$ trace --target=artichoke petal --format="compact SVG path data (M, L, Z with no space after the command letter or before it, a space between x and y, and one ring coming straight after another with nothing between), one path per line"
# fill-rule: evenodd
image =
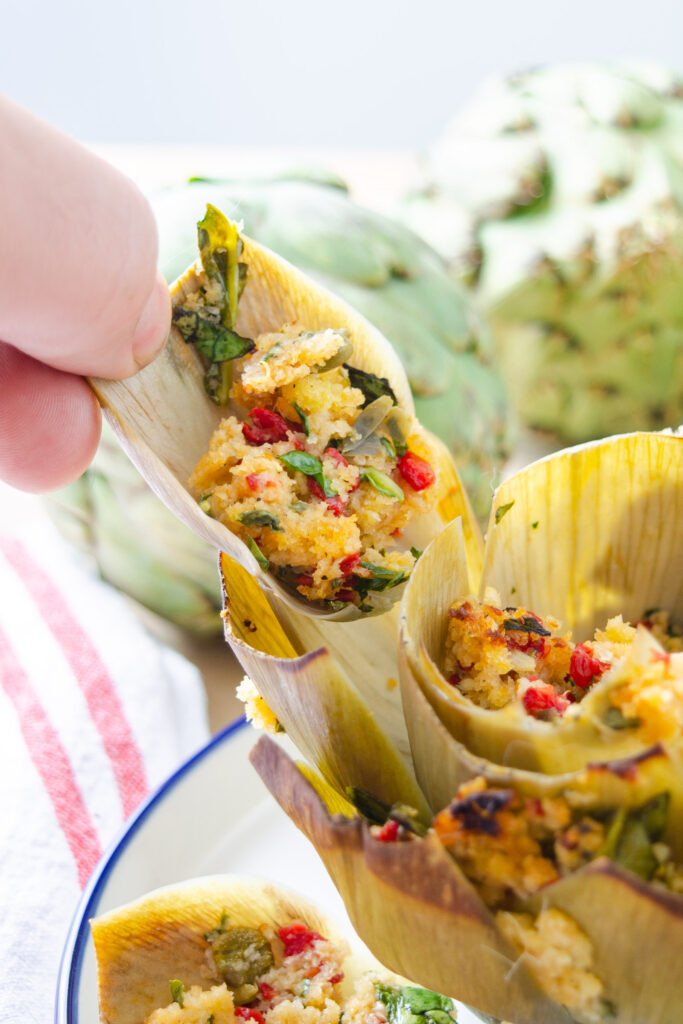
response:
M252 763L279 804L315 846L344 901L355 929L382 963L419 984L444 993L501 1018L513 1013L518 1024L571 1024L568 1012L544 995L497 928L491 914L433 834L415 843L380 843L373 838L362 818L331 817L316 790L275 742L263 736L251 753Z
M224 554L221 558L225 610L224 615L226 639L244 669L292 741L338 792L344 794L348 786L369 790L388 803L403 802L415 807L427 818L429 811L412 773L395 667L396 612L368 622L325 624L316 619L278 609L290 628L287 633L254 579Z
M187 345L174 326L164 351L153 363L126 381L90 381L121 444L153 490L183 522L212 545L228 553L285 602L314 616L352 618L363 615L354 604L332 614L316 608L288 593L280 583L262 569L252 551L235 534L203 512L189 492L187 482L192 469L205 450L222 414L204 393L204 367L193 346ZM408 382L396 353L382 335L350 307L265 248L245 237L242 257L250 268L235 327L239 334L249 338L296 320L308 330L343 327L348 331L354 347L354 364L367 372L387 379L400 407L412 415L414 408ZM199 262L189 269L172 287L173 304L183 304L198 287ZM416 525L418 534L433 536L441 524L439 513L428 513ZM451 505L454 490L463 491L453 466L442 497ZM462 496L457 504L467 503Z
M274 928L296 920L304 920L308 926L335 941L342 941L335 926L302 896L272 884L244 876L210 876L157 890L133 902L94 919L91 924L97 959L100 1012L103 1024L140 1024L153 1010L170 1003L169 980L178 979L185 987L215 985L223 982L207 954L209 947L205 937L227 915L228 924L257 929L265 924ZM345 973L358 975L374 965L370 955L361 956L357 953L345 965Z
M491 584L500 592L503 605L525 606L542 614L557 614L582 637L617 613L637 621L649 607L666 608L675 620L683 611L683 438L664 434L633 434L554 454L517 473L496 492L486 543L481 589ZM604 725L611 690L619 678L594 688L561 723L534 719L516 701L494 711L477 706L446 680L440 669L450 603L478 589L477 577L468 566L458 523L451 523L423 553L407 586L400 615L405 678L413 677L449 733L476 755L499 764L552 773L575 771L591 762L622 758L646 749L653 741L637 729L611 729ZM634 645L632 660L641 656Z

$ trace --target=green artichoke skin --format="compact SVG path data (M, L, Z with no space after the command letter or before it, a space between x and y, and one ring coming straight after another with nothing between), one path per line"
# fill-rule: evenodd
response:
M298 178L255 181L195 181L151 196L160 232L160 267L169 281L177 277L196 256L195 221L209 202L243 223L244 231L296 265L350 303L380 329L399 352L414 392L418 418L451 448L476 511L483 516L487 513L499 470L511 449L514 431L506 394L495 360L490 331L463 287L452 280L442 259L427 244L401 224L356 205L338 180L304 180Z
M635 64L557 66L489 82L451 124L430 153L428 186L406 202L408 220L446 257L454 274L473 288L479 304L490 318L504 374L519 415L529 425L572 443L636 429L650 430L678 426L683 408L683 102L683 82L657 65Z
M102 578L160 616L186 631L202 636L217 634L222 630L220 585L216 568L216 552L182 525L147 486L105 425L99 447L91 467L75 483L48 496L47 507L51 518L64 537L84 554Z

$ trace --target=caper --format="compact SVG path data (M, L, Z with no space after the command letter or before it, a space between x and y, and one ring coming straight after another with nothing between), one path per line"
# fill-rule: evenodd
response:
M217 970L231 989L236 990L248 984L253 986L257 979L273 966L274 960L271 945L262 933L255 929L244 927L230 927L211 942L212 953Z

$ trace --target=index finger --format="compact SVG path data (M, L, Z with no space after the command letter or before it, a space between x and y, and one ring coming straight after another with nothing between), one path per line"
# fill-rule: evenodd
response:
M3 140L3 159L0 163L0 191L3 227L0 233L0 338L40 361L70 373L117 378L131 375L160 349L169 329L170 305L167 290L156 272L157 246L156 226L149 204L134 184L102 159L8 99L0 96L0 128Z

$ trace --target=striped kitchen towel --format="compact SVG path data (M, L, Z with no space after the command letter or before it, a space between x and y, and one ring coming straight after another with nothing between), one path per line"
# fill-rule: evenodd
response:
M83 570L48 522L32 523L31 537L0 537L0 962L3 976L0 1022L48 1022L51 1018L61 950L82 889L102 853L143 798L208 738L205 695L198 672L176 653L162 646L146 632L123 597Z

